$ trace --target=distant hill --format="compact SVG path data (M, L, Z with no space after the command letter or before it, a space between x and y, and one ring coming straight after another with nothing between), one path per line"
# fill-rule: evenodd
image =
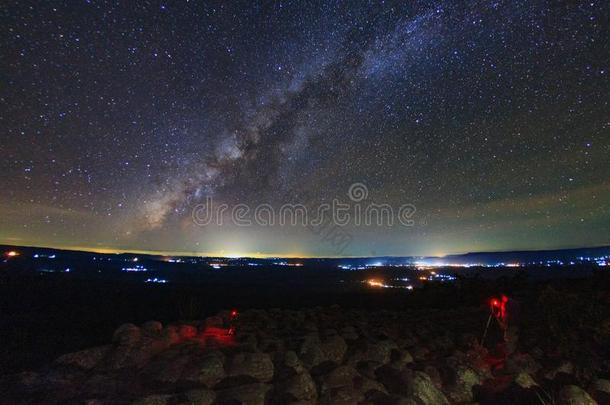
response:
M604 256L610 256L610 246L603 247L581 248L553 250L518 251L500 252L476 252L457 255L449 255L438 259L446 263L466 264L467 263L493 264L502 263L530 263L543 261L556 260L566 261L577 260L582 257L591 259Z
M422 262L432 264L469 264L492 265L503 263L519 263L524 264L551 261L555 260L565 262L587 260L606 256L610 257L610 246L576 248L570 249L494 252L474 252L440 257L434 256L388 256L344 258L316 258L290 259L270 258L266 259L242 258L237 259L221 258L202 258L205 260L221 260L233 262L242 262L246 261L264 263L273 263L279 260L286 262L300 262L315 265L327 264L333 266L348 263L354 265L387 265L417 263ZM143 260L160 260L168 255L125 253L118 254L89 252L38 247L13 246L9 245L0 245L0 252L18 251L23 255L31 257L36 254L50 255L55 253L65 258L73 258L82 259L92 256L102 257L107 256L117 260L128 260L137 257ZM192 256L171 256L175 258L183 258L191 263Z

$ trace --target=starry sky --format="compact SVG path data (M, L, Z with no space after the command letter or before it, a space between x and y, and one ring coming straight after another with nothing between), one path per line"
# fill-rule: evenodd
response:
M610 244L609 4L601 1L479 0L467 1L263 1L50 1L6 0L0 6L0 128L2 152L0 163L0 243L95 249L224 255L311 256L428 255L490 250L561 248ZM329 238L307 226L286 224L239 226L228 221L202 226L193 222L193 208L203 203L277 207L289 203L315 207L335 199L349 203L348 192L354 182L366 186L366 203L416 206L412 226L349 223L339 228L350 240L339 251Z

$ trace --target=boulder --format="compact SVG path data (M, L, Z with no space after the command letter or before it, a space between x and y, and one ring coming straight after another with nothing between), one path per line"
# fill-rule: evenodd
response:
M326 357L321 347L321 343L317 335L311 334L306 336L300 346L298 354L304 365L309 369L318 365L326 361Z
M408 364L413 363L413 358L409 352L405 349L401 350L397 348L396 350L392 350L390 360L390 365L395 368L400 369L404 368Z
M433 338L429 343L430 349L434 352L447 352L455 347L453 340L447 335L443 335Z
M164 405L169 403L172 396L168 395L150 395L139 399L132 402L132 405Z
M430 364L425 364L422 371L429 376L434 385L439 389L441 389L442 388L443 384L441 373L438 368L434 365Z
M443 393L435 387L429 376L423 372L415 371L411 383L412 390L411 397L420 403L431 405L448 405L449 402Z
M376 361L383 364L387 364L390 360L392 351L398 348L397 347L396 343L389 339L385 339L374 342L369 343L367 350L366 356L367 360Z
M166 353L147 364L144 374L148 380L160 383L169 384L176 383L181 377L186 366L190 360L189 356L171 352L173 353Z
M173 325L169 325L171 326L168 326L162 330L160 336L160 340L162 341L168 346L176 344L180 341L180 335L179 335L177 327Z
M430 353L430 352L426 347L419 345L410 349L410 352L415 361L423 361L427 359Z
M567 385L562 388L559 393L558 401L558 405L597 405L597 402L585 391L581 388L577 386L573 385Z
M358 373L354 368L350 366L344 365L336 368L321 378L322 387L325 389L328 389L353 385L353 381Z
M610 380L604 379L597 379L591 384L590 389L591 394L594 399L599 403L603 404L610 403Z
M113 342L120 345L132 345L136 344L140 340L141 334L141 330L135 324L127 323L122 325L116 329L113 335Z
M406 331L402 333L404 334L403 335L399 340L399 344L400 348L403 348L410 349L415 347L418 346L419 340L416 336L415 334L410 331Z
M196 337L198 331L196 327L192 325L186 324L179 324L177 332L181 339L190 339Z
M566 374L571 375L574 371L574 367L572 363L568 361L564 361L559 365L547 371L544 375L545 378L550 380L554 380L558 375L559 374Z
M377 381L381 383L391 394L402 395L407 395L411 384L412 374L410 370L399 370L389 365L385 365L378 368L375 373L377 377Z
M342 337L346 340L356 340L360 337L359 336L356 330L353 326L347 326L343 328L342 328L340 333Z
M527 389L537 387L538 385L534 379L528 373L522 372L515 377L514 382L516 385L522 388Z
M220 351L213 351L206 354L201 358L196 360L186 368L182 378L187 381L197 382L204 385L209 388L214 386L226 376L224 365L225 357Z
M341 364L344 356L347 350L347 345L344 339L341 336L335 335L324 340L320 346L323 353L326 359L332 361L337 364Z
M274 366L270 356L266 353L254 352L256 353L237 353L230 361L228 376L250 376L261 382L268 382L273 378L274 372Z
M258 340L255 334L248 332L238 331L235 337L235 341L243 348L247 348L252 351L255 351L258 346Z
M464 333L459 336L458 341L458 347L466 350L475 349L479 346L479 342L477 336L471 333Z
M453 403L461 403L472 402L474 397L472 389L475 386L481 384L478 374L473 370L464 366L459 366L454 370L453 383L447 391L447 394Z
M196 389L185 392L186 402L190 405L210 405L214 402L216 398L216 394L214 391L207 389Z
M610 394L610 380L604 379L597 379L592 383L591 388L592 390L597 391L603 392L609 394Z
M89 370L93 368L103 360L111 350L111 346L107 345L108 346L100 346L72 353L65 354L59 357L56 361L57 364L68 365L78 367L87 370Z
M265 336L259 340L257 346L255 342L255 344L250 347L256 348L258 347L261 352L270 353L283 350L284 348L284 342L280 339L276 337L270 336Z
M110 374L93 374L82 383L80 387L82 392L86 392L88 395L105 396L109 396L114 394L121 390L122 386L122 382L117 381L114 375Z
M487 361L488 353L486 349L480 346L476 346L465 353L465 362L472 368L477 372L482 379L487 379L492 377L491 368L489 362Z
M324 396L320 399L319 404L345 405L349 405L356 404L363 402L365 398L363 394L358 390L350 386L338 388L332 391L326 392Z
M110 352L108 356L101 362L100 367L104 370L117 370L130 367L141 367L145 365L153 355L160 351L156 349L148 346L141 346L126 347L122 346Z
M301 373L306 370L306 369L294 351L289 350L285 352L277 352L274 356L274 365L275 375L277 379L281 380Z
M32 390L33 388L41 383L41 376L39 373L31 371L25 371L14 375L3 376L0 380L0 387L14 384L22 386L28 390Z
M320 399L319 403L351 403L348 401L363 401L367 393L379 392L387 394L387 391L383 385L371 379L361 376L352 366L340 366L320 378Z
M540 364L530 355L526 353L515 353L506 360L505 367L506 372L510 374L517 374L521 372L525 372L531 375L536 374L541 368Z
M289 378L286 382L282 384L281 391L290 395L298 400L311 401L316 401L318 394L316 385L308 372L306 371Z
M380 367L385 366L381 363L372 361L359 361L356 366L357 371L362 375L368 378L377 379L376 372Z
M317 333L318 332L318 328L316 322L309 320L303 322L302 326L305 331L313 333Z
M336 329L332 328L327 328L320 331L320 336L326 338L338 335L338 333Z
M233 387L217 391L217 403L231 403L235 401L242 404L253 405L263 405L266 403L267 393L271 390L272 386L268 384L254 383L255 384L250 384Z
M141 330L145 333L156 336L161 334L163 327L162 323L157 321L148 321L141 325Z

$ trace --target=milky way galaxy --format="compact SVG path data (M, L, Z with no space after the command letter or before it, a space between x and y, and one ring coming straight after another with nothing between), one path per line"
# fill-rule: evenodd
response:
M534 1L408 2L318 2L84 1L5 1L0 7L2 76L0 102L2 144L0 214L0 243L120 250L179 252L226 255L249 254L293 256L437 254L468 251L552 248L610 244L610 153L608 5L603 2ZM340 228L351 240L341 251L307 226L274 223L242 226L228 221L204 226L193 221L193 210L212 199L216 205L278 208L287 203L314 207L336 200L349 203L349 189L356 182L367 188L364 203L417 207L410 226L350 223Z

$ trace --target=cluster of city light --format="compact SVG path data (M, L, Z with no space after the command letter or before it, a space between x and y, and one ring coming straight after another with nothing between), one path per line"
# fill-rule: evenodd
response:
M380 288L394 288L412 290L414 286L410 285L395 285L387 284L381 281L374 279L370 279L365 282L371 287Z
M485 266L480 264L460 263L443 263L445 262L430 263L422 261L415 261L414 264L418 270L425 270L441 268L468 268L472 267Z
M410 267L410 265L403 264L387 265L380 262L377 262L373 263L358 265L342 264L337 267L343 270L348 270L352 271L357 270L365 270L373 268L384 267Z
M436 272L432 271L429 276L420 276L419 279L421 281L438 281L442 282L451 281L455 281L456 277L451 275L443 274L437 274Z
M361 266L343 265L339 265L339 268L343 270L351 270L349 271L356 270L365 270L370 268L367 266Z
M40 254L38 253L33 255L34 258L44 258L55 259L56 257L56 255L54 254Z
M142 265L134 265L136 266L127 267L123 267L121 270L121 271L126 272L147 272L148 270L147 268Z
M301 263L295 263L283 261L279 261L281 262L274 262L271 264L278 266L289 266L300 267L304 265Z
M41 268L38 268L37 270L38 272L47 273L68 273L72 270L70 268L60 269Z
M468 263L456 263L434 262L416 261L412 263L394 264L387 264L377 263L357 265L343 264L338 266L339 269L352 271L357 270L366 270L379 267L397 267L404 268L402 267L414 268L418 270L427 270L443 268L460 268L483 267L520 267L524 265L517 263L499 263L491 265L490 264Z
M103 260L107 261L111 261L113 259L109 257L99 257L99 258L94 256L92 259L94 261L99 261L97 260L101 261Z
M166 279L156 278L156 277L154 278L149 278L144 281L147 283L159 283L164 284L168 282Z

